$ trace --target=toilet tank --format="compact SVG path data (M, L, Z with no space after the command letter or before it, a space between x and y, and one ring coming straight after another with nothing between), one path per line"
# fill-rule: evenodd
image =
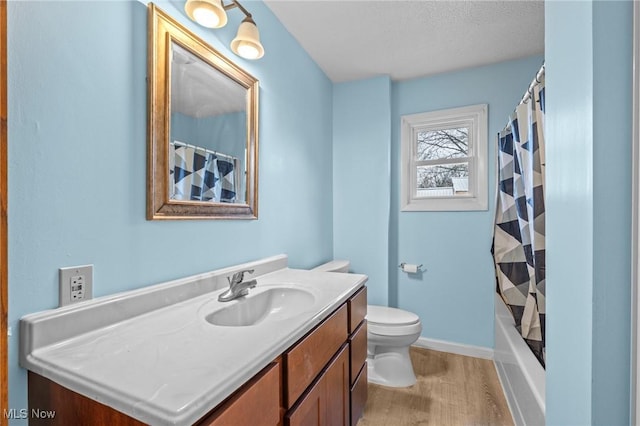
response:
M313 271L330 272L337 272L348 273L349 271L350 262L347 260L334 260L329 262L312 269Z

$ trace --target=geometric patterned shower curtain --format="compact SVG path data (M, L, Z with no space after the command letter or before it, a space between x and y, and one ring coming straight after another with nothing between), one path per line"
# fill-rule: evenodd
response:
M545 212L544 194L545 172L544 141L544 82L533 87L530 100L518 106L505 128L499 135L498 153L499 183L492 252L494 256L498 291L513 314L518 330L543 366L545 366Z
M183 144L179 142L170 143L169 159L170 179L170 199L181 200L233 203L236 201L235 180L235 162L232 157L217 155L203 148Z

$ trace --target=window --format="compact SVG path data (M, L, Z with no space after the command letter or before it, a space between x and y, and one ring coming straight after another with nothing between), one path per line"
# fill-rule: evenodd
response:
M487 210L488 203L487 162L487 104L403 116L401 133L402 153L402 211L445 211L468 210Z

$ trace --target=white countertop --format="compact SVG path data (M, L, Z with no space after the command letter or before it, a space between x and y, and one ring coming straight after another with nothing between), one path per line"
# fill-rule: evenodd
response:
M275 286L294 286L303 288L314 295L314 301L306 310L287 320L264 321L255 325L243 327L223 327L209 324L204 317L221 306L228 306L242 301L218 302L217 297L224 289L215 290L109 324L101 323L97 329L87 330L40 345L31 343L38 340L36 327L45 325L48 315L58 328L62 321L55 310L27 316L21 320L21 332L25 333L21 363L24 367L79 393L116 409L143 422L158 425L190 425L207 413L309 331L364 284L367 278L363 275L309 271L284 268L257 277L257 287L250 290L250 297ZM128 294L124 293L108 303L126 300ZM71 315L67 315L66 321L78 321ZM84 316L91 310L84 308ZM72 308L63 308L68 314Z

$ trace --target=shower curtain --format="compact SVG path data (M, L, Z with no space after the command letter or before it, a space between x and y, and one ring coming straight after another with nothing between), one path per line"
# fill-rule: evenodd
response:
M234 203L236 198L235 185L235 162L233 158L214 153L202 148L175 142L170 145L169 159L171 186L171 199L182 200L220 202Z
M498 191L493 246L492 250L494 258L497 278L497 290L513 313L517 328L543 366L545 362L545 217L544 190L545 174L544 155L544 82L532 86L529 91L530 99L517 107L504 130L498 136Z

